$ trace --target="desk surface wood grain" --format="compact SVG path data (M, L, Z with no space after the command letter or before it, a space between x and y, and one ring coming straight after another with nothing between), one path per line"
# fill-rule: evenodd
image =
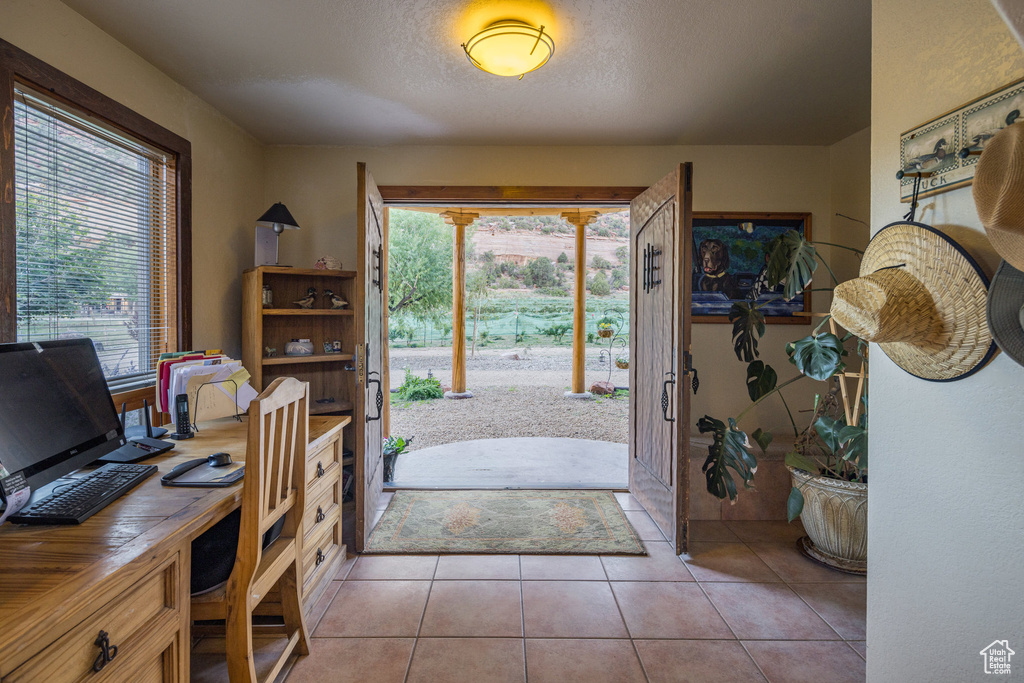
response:
M53 632L111 598L134 578L152 569L173 552L240 505L242 483L225 488L198 489L161 486L160 478L179 463L221 451L228 452L235 461L245 461L246 425L231 418L201 424L195 439L176 442L173 451L144 462L158 465L159 471L79 526L15 526L7 523L0 527L0 677L24 659L17 653L61 634ZM350 421L350 417L311 417L309 421L309 438L312 446L324 441Z

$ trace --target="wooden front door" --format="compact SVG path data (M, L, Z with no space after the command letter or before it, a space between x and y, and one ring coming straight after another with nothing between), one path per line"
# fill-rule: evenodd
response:
M383 412L388 390L384 383L384 359L386 338L383 322L386 265L384 253L387 240L383 201L379 191L364 163L357 163L357 242L358 248L355 316L356 330L356 397L353 418L356 435L355 470L356 507L355 550L361 552L372 528L383 485Z
M630 414L629 489L656 522L679 555L687 550L688 536L689 438L689 367L690 334L692 213L691 206L692 166L687 162L634 199L630 206L631 235L630 340Z

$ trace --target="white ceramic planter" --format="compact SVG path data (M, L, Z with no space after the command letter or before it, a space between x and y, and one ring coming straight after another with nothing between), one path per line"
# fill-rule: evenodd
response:
M800 489L804 497L804 507L800 517L808 536L800 539L798 543L802 552L814 559L839 570L862 574L867 571L867 484L838 480L810 474L802 470L787 466L792 476L794 486Z

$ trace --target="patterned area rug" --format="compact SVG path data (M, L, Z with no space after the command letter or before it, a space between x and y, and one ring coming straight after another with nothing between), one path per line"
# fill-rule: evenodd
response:
M535 490L491 490L487 491L398 491L366 543L365 553L482 553L507 554L647 554L644 546L612 493L607 491Z

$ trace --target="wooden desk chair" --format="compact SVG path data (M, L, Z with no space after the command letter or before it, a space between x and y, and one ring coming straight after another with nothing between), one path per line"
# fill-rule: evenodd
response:
M252 614L261 601L276 585L279 589L281 611L288 639L287 645L266 680L273 681L293 651L308 655L308 635L301 604L302 576L299 540L302 536L302 518L304 509L305 459L308 436L308 384L292 378L278 378L250 404L245 476L243 482L240 529L234 565L226 585L210 592L192 596L191 615L192 620L225 620L228 670L231 683L257 681L254 662ZM280 537L264 551L263 536L284 515L285 521Z

